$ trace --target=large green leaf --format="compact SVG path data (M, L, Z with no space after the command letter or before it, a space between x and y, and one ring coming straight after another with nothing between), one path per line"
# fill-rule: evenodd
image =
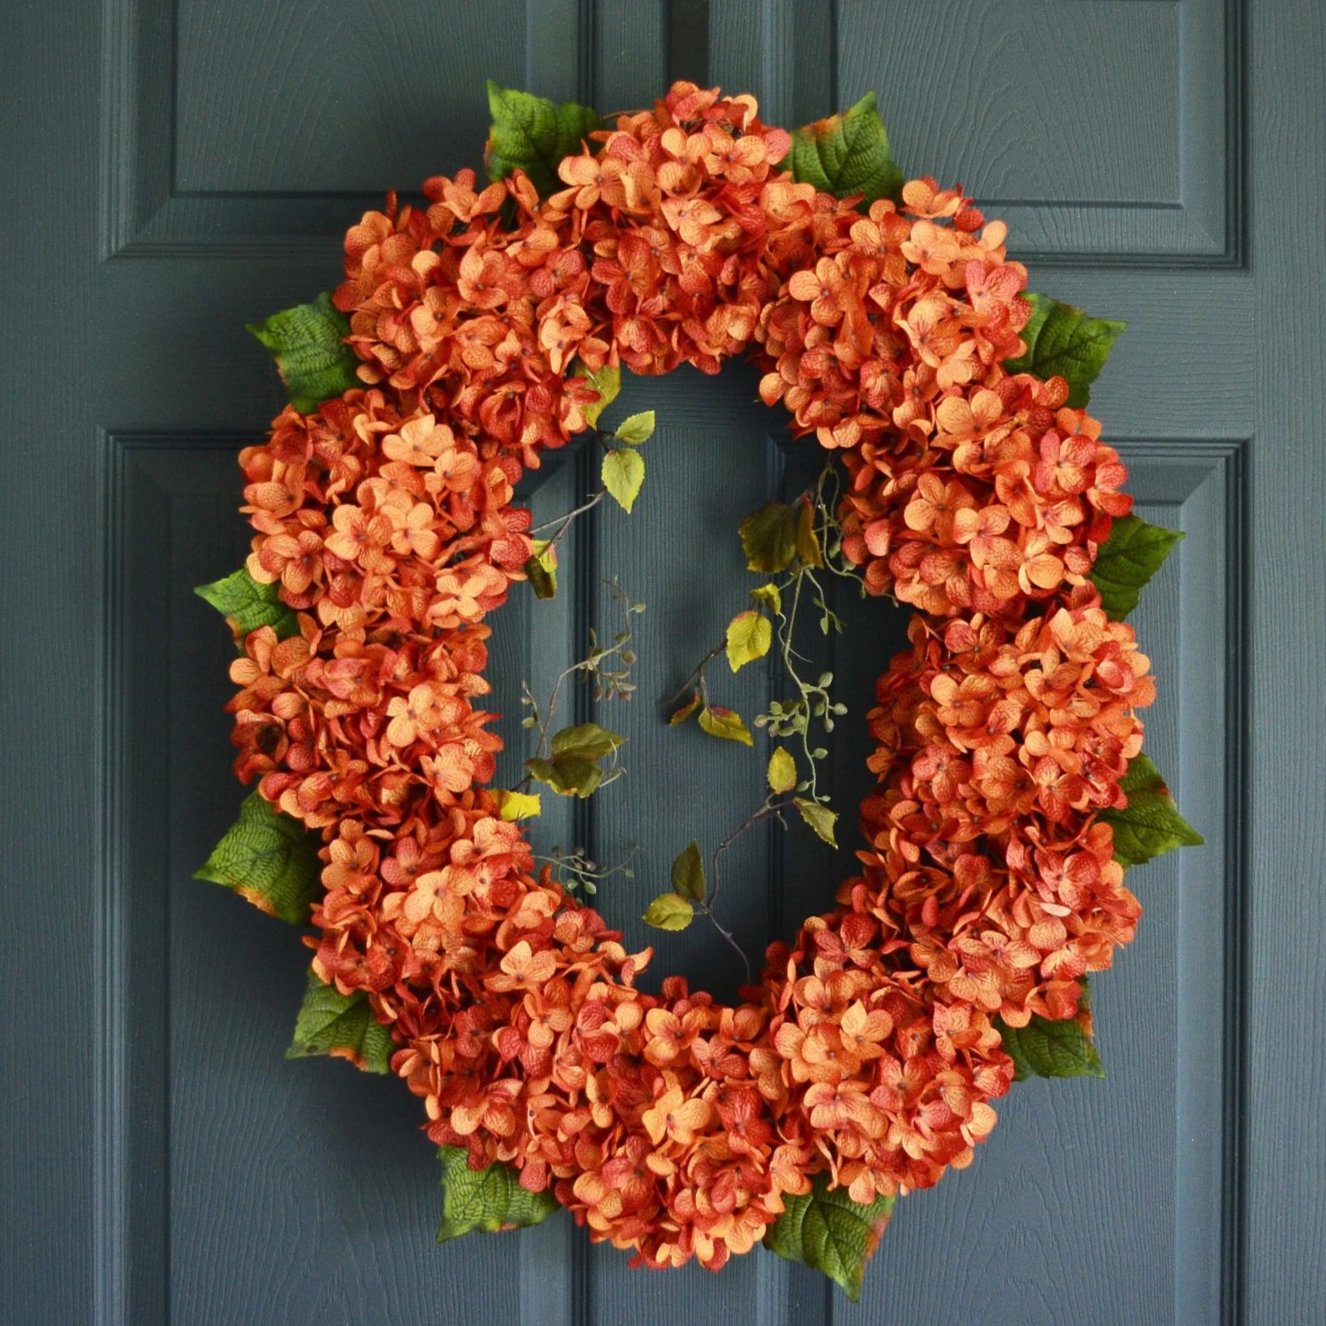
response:
M374 1019L366 994L360 990L346 997L311 971L298 1015L292 1043L286 1052L287 1059L323 1055L345 1058L366 1071L384 1073L388 1072L393 1043L389 1030Z
M840 197L861 193L866 204L882 197L899 198L904 177L891 155L887 133L876 106L875 94L872 90L846 111L808 125L794 132L788 164L796 181L809 183L819 190Z
M1048 1077L1107 1076L1093 1041L1078 1021L1071 1019L1053 1021L1034 1015L1026 1027L1018 1028L1009 1027L1000 1019L996 1019L996 1025L1003 1040L1003 1046L1014 1062L1016 1079L1021 1080L1031 1076Z
M247 329L273 354L292 406L301 413L310 413L323 401L339 396L351 388L362 385L355 374L359 361L344 339L349 333L348 319L333 306L330 294L323 292L314 302L280 311L259 324L248 324Z
M558 103L522 91L505 88L489 79L486 86L492 123L485 153L485 165L489 178L495 181L505 178L518 168L527 174L542 198L565 187L557 174L557 166L564 157L580 152L590 133L605 126L596 110L573 103Z
M520 1186L517 1170L498 1161L482 1170L471 1170L466 1149L443 1145L439 1149L443 1190L442 1217L436 1240L442 1242L476 1231L493 1232L538 1224L558 1208L551 1191L533 1193Z
M1184 533L1156 526L1133 514L1114 520L1109 538L1101 546L1088 578L1099 588L1103 608L1112 619L1121 620L1136 608L1141 590L1155 574L1178 542L1185 537Z
M879 1197L866 1207L851 1200L845 1189L829 1189L825 1174L814 1176L811 1194L785 1197L785 1210L764 1236L765 1246L787 1260L798 1261L824 1273L842 1287L854 1302L859 1298L865 1266L891 1216L896 1199Z
M1205 840L1180 814L1164 780L1151 760L1144 754L1138 754L1130 763L1120 786L1129 799L1125 809L1112 809L1101 812L1100 818L1113 826L1115 859L1127 866L1139 865L1176 848L1203 844Z
M263 584L255 581L245 567L237 571L213 583L197 587L194 591L228 619L239 643L250 632L264 626L271 626L280 640L300 633L297 613L278 598L279 583Z
M320 838L291 817L279 812L255 790L241 803L238 818L216 846L204 865L194 873L194 878L212 881L233 889L264 912L296 925L308 923L310 904L319 887L320 865L318 858Z
M1091 385L1100 373L1114 343L1126 327L1124 322L1091 317L1076 308L1029 291L1025 297L1032 303L1032 315L1021 334L1028 347L1023 355L1006 362L1005 366L1010 373L1028 372L1043 380L1055 376L1064 377L1069 385L1068 405L1077 408L1086 407Z

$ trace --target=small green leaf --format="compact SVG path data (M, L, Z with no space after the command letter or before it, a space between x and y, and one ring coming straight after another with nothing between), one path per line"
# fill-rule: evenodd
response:
M698 691L693 693L689 701L676 710L669 718L669 725L676 726L684 722L701 706L702 698Z
M798 516L796 536L796 555L804 565L813 568L820 568L824 566L823 555L815 528L815 509L807 502L802 502Z
M789 566L797 552L797 517L791 506L779 502L769 502L745 518L738 529L749 570L769 574L781 572Z
M278 811L255 790L242 801L237 819L193 877L228 886L263 911L295 925L307 924L310 904L319 889L321 867L318 858L320 836L307 830L300 822Z
M554 734L551 745L554 756L572 756L595 760L611 754L627 741L626 737L593 723L585 723L562 729Z
M772 626L769 620L757 611L749 610L737 614L728 624L726 636L726 655L732 671L737 672L741 667L766 655L772 645Z
M1134 515L1114 519L1109 537L1100 547L1089 578L1099 589L1103 608L1112 619L1121 620L1136 608L1141 590L1157 572L1177 543L1185 537L1184 533L1156 526Z
M689 927L694 917L694 908L692 902L676 893L669 892L660 895L651 901L642 919L653 928L669 931L679 931Z
M468 1153L463 1147L444 1146L439 1148L443 1189L442 1218L437 1237L439 1243L476 1231L493 1232L531 1226L539 1223L555 1211L558 1205L550 1189L535 1194L520 1186L518 1172L511 1166L496 1161L483 1170L470 1169Z
M609 450L604 457L601 473L602 480L609 493L629 515L642 487L645 471L645 460L637 451L627 448Z
M514 822L539 816L541 812L541 797L537 794L530 794L507 790L498 790L493 794L497 800L501 819L508 822Z
M801 1262L824 1273L842 1287L853 1302L859 1298L864 1269L892 1215L895 1197L879 1197L867 1206L852 1201L844 1188L829 1189L827 1175L815 1175L810 1194L784 1196L785 1210L767 1231L763 1245L786 1260Z
M592 151L597 146L589 142L589 135L605 125L595 110L571 102L556 103L523 91L504 88L491 79L486 84L492 122L485 152L485 166L489 180L503 180L519 167L527 174L541 198L565 188L556 171L563 157L580 153L587 144Z
M1032 303L1032 316L1021 334L1028 347L1024 354L1005 363L1009 373L1028 372L1043 380L1057 375L1065 378L1069 386L1068 406L1080 409L1088 404L1090 388L1100 372L1114 343L1126 327L1124 322L1093 318L1072 306L1029 292L1025 297Z
M721 739L736 741L749 746L753 746L753 737L740 715L735 711L717 705L701 709L698 721L702 729L709 734Z
M776 584L770 582L751 590L751 597L756 601L768 605L775 614L781 614L781 592Z
M793 132L790 159L784 163L798 182L811 183L817 190L841 197L860 193L866 205L882 197L900 198L903 181L902 172L892 158L887 133L878 112L874 92L870 91L846 111L808 125Z
M363 1070L386 1074L394 1046L389 1029L374 1019L366 994L361 989L346 997L311 971L297 1019L292 1043L285 1055L291 1059L320 1055L345 1058Z
M333 306L330 294L323 291L314 302L280 311L259 324L249 324L245 327L272 353L292 406L302 414L312 413L319 404L362 384L355 373L360 361L345 341L350 331L348 318Z
M1009 1027L998 1017L995 1024L1003 1040L1004 1049L1014 1061L1016 1079L1021 1080L1031 1076L1048 1077L1064 1077L1087 1076L1104 1078L1106 1073L1094 1044L1082 1025L1074 1018L1052 1021L1034 1014L1027 1026L1020 1028Z
M797 780L797 773L794 757L781 745L772 751L767 770L767 781L772 792L779 795L794 790Z
M297 613L278 598L279 583L265 584L255 581L246 569L241 569L213 583L197 587L194 592L223 614L231 624L237 643L242 643L247 634L263 626L271 626L280 640L300 633Z
M697 842L693 840L673 861L670 874L671 883L674 893L693 902L703 902L707 888L707 880L702 857Z
M1144 754L1138 754L1130 763L1120 785L1129 800L1125 809L1110 809L1102 811L1099 818L1113 827L1115 858L1126 867L1143 864L1153 858L1180 847L1202 845L1205 840L1179 813L1164 781L1152 761Z
M836 847L835 828L837 815L822 804L806 798L794 798L793 803L804 821L815 833L818 837L831 846Z
M628 416L616 430L613 436L631 446L640 446L651 437L655 430L655 411L651 410Z
M603 410L619 395L621 376L619 366L607 365L598 370L591 370L583 362L577 361L575 372L579 376L584 377L599 395L598 403L584 407L584 415L590 427L596 427Z
M555 596L557 588L557 573L558 561L556 549L549 540L533 540L534 553L525 564L524 571L537 598L547 600Z
M561 795L574 795L583 799L592 794L602 782L603 772L596 761L575 756L559 756L551 760L536 758L526 760L524 766L535 780L545 784Z

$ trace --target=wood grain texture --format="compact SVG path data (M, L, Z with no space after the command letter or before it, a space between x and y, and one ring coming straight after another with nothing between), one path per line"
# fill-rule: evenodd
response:
M1326 1039L1321 1032L1326 980L1320 898L1326 843L1321 752L1326 744L1326 711L1317 692L1326 645L1326 596L1313 569L1324 545L1320 494L1326 490L1326 460L1319 404L1326 396L1326 290L1320 260L1303 258L1301 218L1319 213L1319 184L1326 166L1326 98L1320 72L1326 62L1326 15L1318 5L1286 8L1249 5L1253 86L1259 91L1251 117L1251 195L1255 200L1252 261L1259 280L1252 314L1258 349L1256 442L1252 454L1250 521L1255 556L1245 571L1249 586L1251 785L1247 807L1248 983L1255 995L1249 1027L1247 1302L1251 1322L1318 1321L1326 1298L1326 1136L1319 1124L1314 1096L1326 1079ZM1297 88L1287 100L1271 89Z

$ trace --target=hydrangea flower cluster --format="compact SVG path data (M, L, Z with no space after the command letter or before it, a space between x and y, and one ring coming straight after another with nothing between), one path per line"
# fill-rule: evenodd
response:
M350 229L337 307L348 314L362 385L306 415L289 408L241 459L254 538L247 570L300 615L298 636L253 630L232 670L238 776L323 838L314 971L344 994L363 990L397 1046L391 1067L424 1102L433 1141L468 1149L473 1167L506 1162L530 1191L551 1190L590 1232L659 1269L697 1259L712 1270L751 1248L818 1172L859 1202L932 1185L989 1133L1014 1070L995 1023L1079 1016L1080 977L1106 967L1139 918L1099 812L1114 805L1154 690L1130 627L1106 617L1087 575L1114 518L1129 512L1122 464L1060 380L1008 372L1029 314L1023 268L1005 256L1005 228L927 178L862 211L779 170L790 136L759 121L755 100L677 83L652 111L626 115L558 169L564 188L542 201L523 174L480 189L471 170L425 183L426 208L389 204ZM597 394L575 366L662 374L686 362L710 374L741 353L763 366L761 394L845 464L844 548L870 589L912 606L911 649L887 665L869 721L879 786L861 808L867 847L831 909L770 950L761 981L731 1008L671 977L653 997L634 986L649 952L631 953L598 913L562 892L488 789L499 744L484 708L487 623L532 554L529 513L512 503L519 474L584 430Z

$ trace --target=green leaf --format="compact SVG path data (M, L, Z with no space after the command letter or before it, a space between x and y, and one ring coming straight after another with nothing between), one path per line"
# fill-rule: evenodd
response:
M1130 763L1120 785L1129 800L1126 808L1104 810L1099 818L1113 827L1115 858L1126 867L1143 864L1153 858L1180 847L1202 845L1205 840L1181 815L1163 779L1149 757L1140 753Z
M313 303L296 306L272 315L260 324L247 324L246 328L272 353L292 406L301 413L310 413L323 402L362 384L355 373L360 361L345 341L350 331L348 318L333 306L330 294L323 291Z
M629 416L617 429L613 436L631 446L640 446L651 437L655 430L655 411L651 410Z
M468 1151L461 1147L443 1146L438 1149L442 1168L442 1218L436 1239L440 1243L476 1231L493 1232L531 1226L539 1223L555 1211L558 1205L550 1189L535 1194L520 1186L518 1171L498 1161L481 1170L470 1169Z
M541 797L537 794L530 794L507 790L498 790L493 794L497 800L501 819L508 822L514 822L539 816L541 812Z
M751 597L757 602L767 604L775 614L781 614L781 592L775 583L769 582L750 591Z
M596 404L584 408L584 414L590 426L595 427L603 411L619 394L621 377L620 368L612 365L606 365L598 370L591 370L582 362L578 361L575 371L578 376L584 377L592 388L598 392L600 398Z
M1114 519L1109 538L1101 545L1089 578L1099 589L1103 608L1112 619L1121 620L1136 608L1141 590L1153 577L1177 543L1185 537L1184 533L1156 526L1134 515Z
M1014 1062L1016 1079L1021 1080L1031 1076L1047 1077L1106 1076L1105 1070L1093 1042L1081 1024L1073 1018L1052 1021L1034 1014L1026 1027L1011 1028L1001 1019L996 1018L996 1026L1003 1040L1003 1046Z
M707 879L701 854L696 841L692 840L688 846L675 858L671 866L670 878L674 893L693 902L703 902L707 888Z
M784 162L798 182L811 183L816 189L840 197L860 193L866 205L882 197L900 198L903 181L902 172L892 158L887 132L877 110L875 95L872 90L847 110L794 131L789 161Z
M766 655L772 644L772 625L768 619L754 609L738 613L729 623L726 634L726 655L732 671L737 672L741 667Z
M603 771L595 761L575 756L559 756L551 760L537 758L526 760L524 766L534 779L547 785L562 795L574 795L583 799L592 794L602 782Z
M485 165L489 180L502 180L519 168L527 174L541 198L565 188L556 171L563 157L580 153L587 143L591 151L597 146L588 142L590 133L605 126L600 116L592 109L571 102L558 103L522 91L505 88L490 79L486 85L492 122L485 152Z
M669 931L679 931L689 927L694 917L694 908L691 901L675 893L669 892L660 895L651 901L642 919L653 928Z
M797 780L797 773L794 757L781 745L772 752L767 769L767 780L772 793L781 794L794 790Z
M541 600L548 600L555 596L557 588L557 572L558 562L556 548L547 540L533 540L534 554L529 558L524 567L525 573L537 598Z
M223 614L230 622L237 641L241 645L248 633L263 626L271 626L280 640L300 633L297 612L278 599L279 583L263 584L255 581L246 569L241 569L213 583L197 587L194 592Z
M804 821L822 841L836 848L835 828L837 815L822 804L806 798L794 798L793 803Z
M291 1059L320 1055L345 1058L363 1070L386 1074L394 1046L389 1030L374 1019L366 994L361 989L346 997L311 971L297 1018L293 1041L285 1056Z
M779 502L769 502L745 518L738 528L749 570L771 574L785 570L797 554L797 517L791 506Z
M300 822L278 811L255 790L242 801L237 819L193 877L228 886L263 911L297 926L308 923L310 904L319 887L321 865L318 859L320 836L307 830Z
M845 1188L829 1189L827 1175L815 1175L810 1194L784 1196L785 1210L767 1231L763 1245L786 1260L801 1262L824 1273L842 1287L853 1302L859 1298L865 1266L890 1219L896 1198L883 1196L864 1206L851 1200Z
M603 460L601 474L602 480L609 493L629 515L642 486L645 472L645 460L637 451L627 448L609 450Z
M593 723L585 723L562 729L554 734L551 745L554 756L573 756L596 760L613 753L627 741L626 737Z
M753 737L740 715L735 711L717 705L701 709L698 721L704 731L717 738L739 742L748 746L753 746Z
M1030 292L1025 297L1032 303L1032 316L1021 334L1028 347L1024 354L1005 363L1009 373L1028 372L1043 380L1061 375L1069 384L1068 405L1077 409L1088 405L1090 387L1099 374L1114 343L1126 327L1124 322L1090 317L1076 308Z

